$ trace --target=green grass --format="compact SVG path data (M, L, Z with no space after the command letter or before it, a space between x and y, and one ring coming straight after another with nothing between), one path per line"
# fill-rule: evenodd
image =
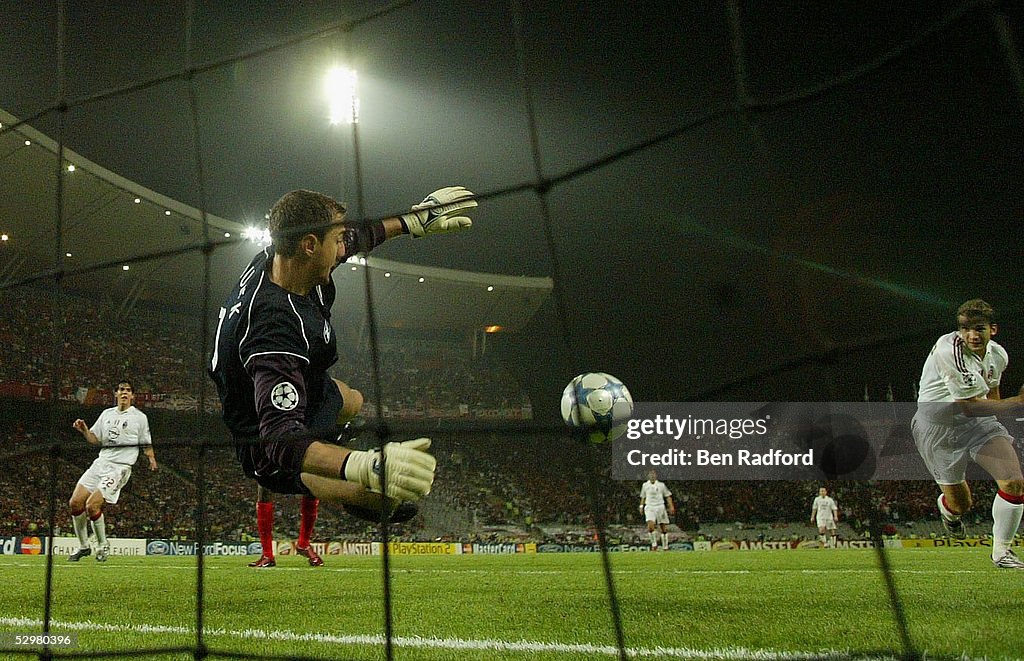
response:
M649 658L693 656L717 650L725 658L792 656L833 651L856 654L902 651L900 635L874 551L850 550L613 554L611 558L627 647ZM615 636L599 554L542 554L513 556L391 557L396 659L615 659ZM310 569L302 558L284 556L273 570L248 569L245 558L206 558L203 638L211 651L324 658L380 659L384 657L381 558L330 556L325 567ZM55 558L52 616L54 632L76 632L80 651L195 646L195 558L115 557L103 565L88 558L74 565ZM992 568L985 549L903 549L888 553L915 650L933 655L1018 659L1024 652L1024 627L1019 613L1024 573ZM31 631L43 614L45 558L0 555L0 631ZM151 658L193 658L188 652Z

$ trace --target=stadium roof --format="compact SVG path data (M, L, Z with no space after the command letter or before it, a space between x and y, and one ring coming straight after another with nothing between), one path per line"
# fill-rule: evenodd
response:
M204 248L206 244L202 212L130 181L65 148L62 195L64 212L58 233L57 194L57 142L25 124L9 130L19 119L0 109L0 230L7 238L0 243L0 287L21 284L51 287L59 274L66 289L127 309L139 305L200 311L203 298ZM367 272L378 324L385 328L481 330L491 326L513 331L527 324L552 290L551 278L510 276L420 266L373 257L351 261L336 272L339 293L336 309L366 313ZM245 224L207 213L212 248L209 261L211 306L215 308L255 249L244 237Z

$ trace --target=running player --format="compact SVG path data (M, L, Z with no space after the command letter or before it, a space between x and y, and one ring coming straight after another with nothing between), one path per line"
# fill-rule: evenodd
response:
M992 306L979 298L961 304L956 317L958 329L938 338L923 366L919 389L918 409L911 423L912 432L919 452L941 490L937 502L943 525L953 537L964 539L966 532L962 517L973 505L971 492L965 478L967 465L973 461L991 475L999 488L992 504L992 561L997 568L1024 569L1024 564L1010 548L1024 512L1024 479L1011 436L995 415L1021 410L1022 394L1001 400L1000 381L1008 362L1007 351L992 339L999 332Z
M131 475L131 468L137 461L141 449L148 459L150 469L155 471L157 467L147 416L133 406L134 394L132 383L126 379L119 382L115 394L116 406L104 410L90 429L83 419L75 419L73 426L90 444L101 446L99 455L80 478L69 501L73 526L81 547L68 558L74 563L91 554L87 522L91 521L96 540L96 560L102 562L107 560L109 552L103 509L106 503L117 504L121 490L127 483Z

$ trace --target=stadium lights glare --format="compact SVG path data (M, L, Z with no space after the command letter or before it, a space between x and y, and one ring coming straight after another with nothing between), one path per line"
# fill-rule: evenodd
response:
M224 232L224 236L225 238L229 238L231 237L231 233L229 232Z
M494 287L492 286L488 286L487 289L488 292L492 292L494 289Z
M72 253L70 252L66 252L65 254L66 258L68 258L72 257Z
M343 67L333 67L328 71L325 81L325 89L329 107L329 122L333 125L344 123L349 124L358 123L359 113L359 99L357 95L357 74L355 70Z
M268 229L262 229L250 226L244 229L242 233L243 238L257 244L262 246L269 245L271 241L270 233Z
M74 172L76 169L74 165L75 164L69 164L67 167L67 171L70 172Z
M424 277L420 277L418 280L418 282L422 283L425 282L425 278Z
M32 144L31 141L26 139L24 142L25 146L29 146Z
M384 275L384 277L389 278L391 277L391 273L389 272L385 272Z
M503 327L499 325L491 325L485 327L484 331L490 334L499 332L503 330Z
M164 215L169 216L171 215L171 211L169 210L165 210Z
M137 197L133 200L135 204L139 204L141 203L141 199Z
M8 234L4 233L2 234L0 234L0 241L5 241L5 242L9 240L9 238Z
M128 271L130 270L130 266L127 264L126 264L122 266L122 270L124 271Z

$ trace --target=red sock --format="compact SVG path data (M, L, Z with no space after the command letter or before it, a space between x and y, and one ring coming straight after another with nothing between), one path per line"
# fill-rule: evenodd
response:
M257 502L256 506L257 514L257 529L260 540L263 556L274 558L273 547L273 531L274 503L272 502Z
M309 546L312 533L317 517L319 500L310 496L303 496L301 502L301 515L299 536L297 545L302 548L306 548Z
M997 490L997 495L1009 503L1014 504L1024 504L1024 495L1015 495L1009 494L1001 490Z

